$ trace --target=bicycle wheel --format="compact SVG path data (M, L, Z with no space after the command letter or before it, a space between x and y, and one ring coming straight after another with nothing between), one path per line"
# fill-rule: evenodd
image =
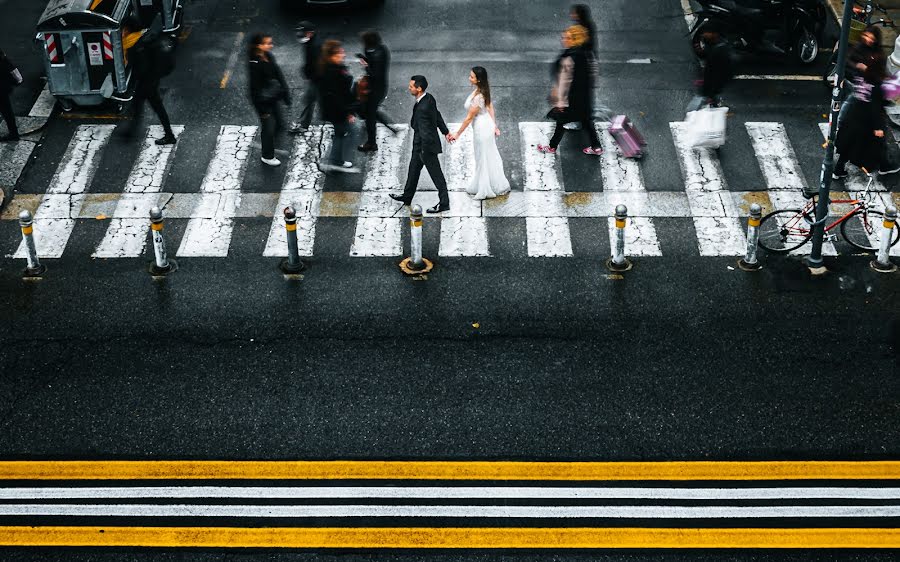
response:
M858 249L865 251L873 252L879 249L883 228L884 217L882 212L874 210L859 210L840 224L841 235L849 244ZM895 225L891 235L891 246L895 245L900 239L900 230Z
M769 252L778 253L787 253L798 248L807 242L811 236L811 217L803 215L799 209L779 210L768 214L760 220L758 244Z

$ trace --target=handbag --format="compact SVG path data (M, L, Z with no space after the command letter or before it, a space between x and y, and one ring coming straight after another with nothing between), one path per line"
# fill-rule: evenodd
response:
M717 148L725 144L726 134L726 122L728 107L706 107L699 110L688 113L685 120L687 132L685 141L688 146L694 148Z

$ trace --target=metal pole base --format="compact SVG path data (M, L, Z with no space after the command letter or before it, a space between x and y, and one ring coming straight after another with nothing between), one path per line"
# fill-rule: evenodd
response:
M412 276L425 274L430 272L433 268L434 264L429 260L425 258L422 259L422 264L415 264L411 258L406 258L398 265L404 274Z
M619 272L629 271L633 268L633 264L626 257L623 262L624 263L618 264L615 263L612 258L609 258L605 264L610 271Z
M287 258L285 258L279 263L279 268L284 274L289 275L298 274L305 270L306 267L303 262L298 260L297 264L291 264Z
M870 261L870 267L875 271L882 273L892 273L897 271L898 267L894 263L882 264L876 260Z
M25 267L23 274L23 278L37 278L41 277L47 268L44 264L40 264L36 267Z
M177 262L173 259L168 259L168 267L162 268L158 267L155 262L151 262L149 269L151 276L156 277L163 277L168 275L172 273L178 269Z
M737 265L741 270L751 272L760 270L762 267L760 263L758 262L751 264L747 262L743 258L738 260Z

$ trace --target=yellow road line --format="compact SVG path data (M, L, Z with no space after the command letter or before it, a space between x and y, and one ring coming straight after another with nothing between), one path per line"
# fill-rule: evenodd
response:
M226 69L221 80L220 81L220 89L225 89L230 79L231 73L230 69Z
M220 82L220 89L225 89L229 82L234 67L238 58L244 36L244 32L238 32L235 39L230 56L229 57L226 64L226 68Z
M555 480L561 481L654 480L882 480L900 480L900 461L771 461L749 462L722 461L632 462L513 462L461 461L200 461L0 461L0 480L62 480L219 479L264 479L331 480L339 479L384 480Z
M662 548L900 548L900 529L871 528L767 529L741 528L250 528L206 527L0 527L0 546L39 547L170 547L235 548L393 548L408 549L431 548L535 548L539 549Z

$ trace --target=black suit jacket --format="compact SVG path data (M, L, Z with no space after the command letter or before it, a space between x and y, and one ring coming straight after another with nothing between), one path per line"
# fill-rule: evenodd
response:
M426 93L419 102L415 104L411 121L411 126L414 131L413 146L413 151L437 154L443 152L440 137L437 132L438 128L445 135L450 132L437 108L436 99L430 94Z

